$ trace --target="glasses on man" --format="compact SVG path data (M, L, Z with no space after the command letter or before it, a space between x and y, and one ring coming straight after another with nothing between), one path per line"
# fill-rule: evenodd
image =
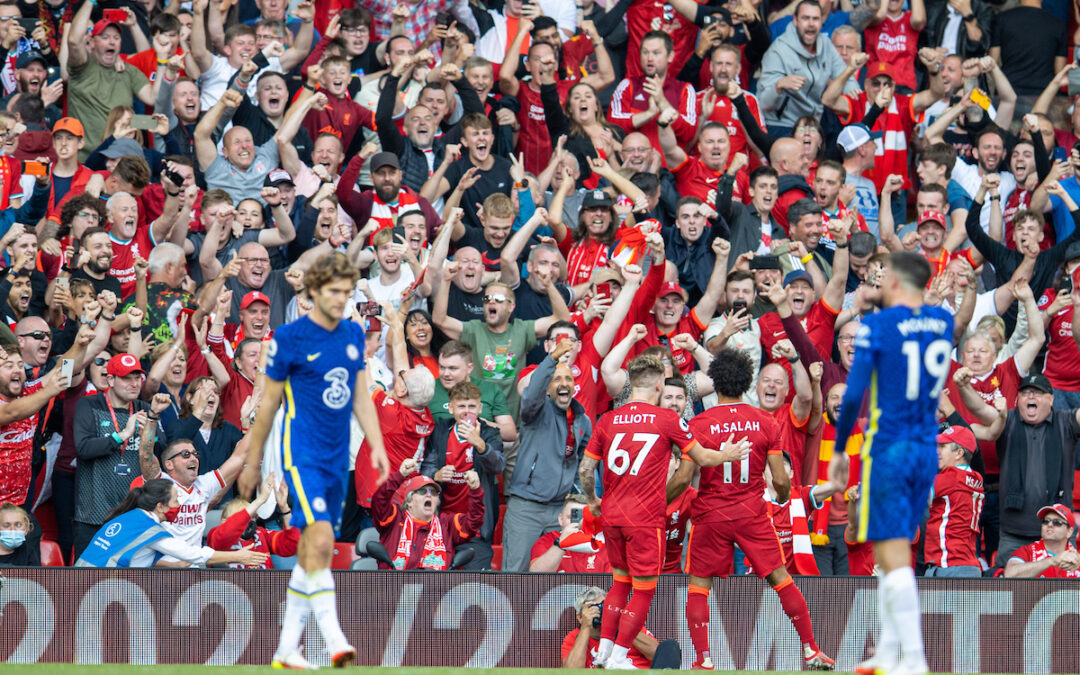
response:
M99 367L106 367L109 359L102 357L97 357L93 359L93 364Z
M502 304L508 302L508 298L504 295L500 294L492 294L483 296L483 303L493 302L498 304Z
M174 459L177 457L181 457L184 459L189 459L192 457L199 458L199 451L195 450L182 450L167 458L166 457L166 461Z
M1064 521L1051 518L1046 518L1042 520L1042 524L1053 527L1066 527L1067 523Z
M855 338L853 335L848 335L844 336L839 336L837 339L838 344L841 344L853 342Z
M368 26L364 25L350 26L344 26L344 25L340 27L340 32L344 34L351 34L368 33L370 32Z
M433 495L433 496L438 494L438 489L434 486L426 486L416 490L415 493L422 495Z
M18 335L17 337L29 337L35 340L42 341L47 340L51 340L52 336L50 332L44 331L35 331L31 332Z
M264 257L254 258L248 257L243 259L243 262L253 264L269 264L270 260L269 257Z

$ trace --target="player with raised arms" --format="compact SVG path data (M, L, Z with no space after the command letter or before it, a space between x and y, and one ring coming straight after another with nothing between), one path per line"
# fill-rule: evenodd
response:
M628 657L628 650L644 625L663 563L665 550L666 490L668 468L673 446L702 466L715 466L725 462L738 462L747 454L750 445L744 441L716 443L717 451L706 448L695 441L686 422L674 411L659 407L665 374L662 362L653 355L643 355L631 360L627 369L632 394L626 404L603 415L594 428L579 469L582 487L594 515L600 516L613 578L602 615L601 638L594 664L609 669L637 669ZM602 508L595 491L596 467L601 461L604 466L604 491Z
M304 285L314 305L310 314L277 329L269 344L265 391L252 431L246 466L239 478L239 491L249 495L259 483L263 448L272 426L278 406L284 401L280 448L283 471L289 484L293 525L302 529L297 562L289 581L282 631L271 666L280 669L314 669L299 651L299 643L310 609L314 614L335 668L349 666L357 655L339 626L331 567L335 526L340 520L349 466L350 414L355 415L365 435L373 467L378 471L380 482L388 476L389 468L376 413L368 392L368 380L364 366L364 329L357 323L341 319L359 274L343 254L334 253L318 258L304 276Z
M708 600L714 577L728 577L733 569L734 545L739 545L759 577L766 579L778 595L782 607L799 634L806 666L815 670L832 670L836 663L817 646L806 600L787 572L782 548L766 508L764 472L767 463L771 469L774 489L781 504L790 498L790 481L784 463L781 429L774 415L743 402L742 398L754 380L754 366L749 356L735 349L725 348L716 354L708 369L719 400L718 405L694 417L689 424L693 436L706 445L713 445L734 433L746 437L752 448L738 464L702 468L698 494L693 504L686 556L686 573L690 576L685 617L696 653L694 669L713 669L708 638L709 609Z
M857 667L857 672L920 675L928 672L923 645L918 593L911 563L910 543L928 503L930 492L938 471L936 436L938 402L949 372L954 320L945 309L923 304L923 292L932 274L929 261L914 252L891 253L882 281L883 311L867 316L856 333L854 361L848 377L836 431L836 447L844 447L858 415L865 392L869 387L869 427L861 452L861 481L857 541L873 543L874 557L884 573L879 582L878 602L881 636L873 658ZM829 466L829 480L846 472L844 455L837 454Z

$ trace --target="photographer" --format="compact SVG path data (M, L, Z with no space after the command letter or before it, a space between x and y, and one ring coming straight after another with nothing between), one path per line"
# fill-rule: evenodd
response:
M600 520L587 509L584 497L579 494L569 494L558 517L559 528L540 536L532 546L528 572L608 573L611 569L602 537L597 536L600 532Z
M561 667L577 669L592 667L593 657L599 645L601 613L606 595L606 591L594 586L586 589L579 593L574 602L577 619L580 625L564 637L562 645L562 656ZM633 664L640 669L650 669L659 643L647 629L643 628L637 636L629 650L628 655ZM678 667L676 662L670 667Z

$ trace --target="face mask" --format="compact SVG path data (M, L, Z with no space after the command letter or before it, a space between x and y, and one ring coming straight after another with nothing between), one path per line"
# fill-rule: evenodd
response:
M180 506L170 508L164 515L163 518L165 522L171 523L175 522L178 516L180 511Z
M246 541L254 538L256 534L256 528L257 530L256 522L253 520L249 522L241 536L241 539Z
M26 539L26 533L20 530L5 530L0 532L0 544L9 549L14 549L24 544Z

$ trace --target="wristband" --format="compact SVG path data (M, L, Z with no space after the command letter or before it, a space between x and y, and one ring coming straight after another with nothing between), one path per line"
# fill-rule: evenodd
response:
M179 191L175 192L176 193L166 191L168 196L173 197L177 197L181 194L180 193Z
M1000 201L1001 197L1000 195L993 195L989 196L989 201Z
M148 413L147 418L148 419L153 421L157 421L161 418L159 416L155 416Z
M515 181L513 185L514 189L523 189L525 186L523 182L521 182Z
M976 13L972 12L963 17L964 22L975 20L977 19Z
M200 349L200 353L204 355L209 355L211 352L211 348L207 347L205 347Z
M796 357L790 358L788 359L789 363L794 364L799 362L801 357L797 356Z
M843 244L839 243L837 243L835 247L838 249L844 249L848 248L849 244L848 242L844 242Z
M168 59L162 59L158 58L157 60L157 64L160 65L166 65L169 63Z
M280 515L288 515L292 513L292 511L290 510L288 511L279 511Z
M111 437L117 444L122 445L126 442L125 441L120 434L116 432L112 432L110 435ZM90 1L93 2L93 0Z
M800 257L800 262L804 265L808 263L813 259L813 255L809 253L801 258Z

